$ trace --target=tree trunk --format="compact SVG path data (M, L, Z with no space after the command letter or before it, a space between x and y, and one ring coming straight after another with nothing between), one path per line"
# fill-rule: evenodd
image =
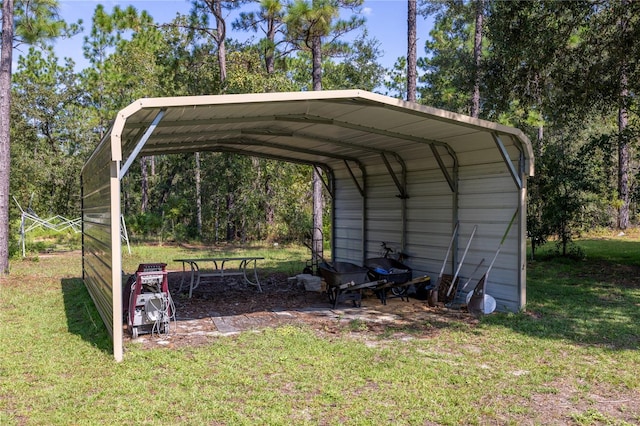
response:
M408 0L408 40L407 63L407 101L412 102L416 102L417 82L417 26L416 22L417 10L417 0Z
M218 60L220 71L220 78L221 84L225 82L227 77L226 66L226 48L225 44L226 32L226 24L222 12L222 0L214 0L213 5L213 9L212 11L216 19L216 34L217 32L216 40L218 47Z
M628 229L629 223L630 191L629 190L629 169L630 165L629 144L628 138L626 134L626 129L628 125L628 111L627 109L628 95L627 77L626 70L623 68L621 75L621 85L620 102L618 114L618 158L619 162L618 177L618 187L619 197L622 203L618 215L618 226L620 230Z
M321 177L316 168L314 168L313 175L313 239L312 237L313 247L312 254L317 262L319 262L323 253L323 236L322 232L323 226L322 191L322 182Z
M267 176L264 183L265 203L265 220L269 228L275 224L275 209L272 200L274 200L275 195L274 190L271 184L271 180L269 176Z
M313 36L312 45L312 83L314 91L322 91L322 42L320 36Z
M220 204L220 200L219 196L216 196L215 201L214 227L214 242L217 243L219 242L220 224L220 217L221 213Z
M482 42L483 32L484 0L477 0L476 3L475 29L474 40L474 83L472 97L471 116L477 118L479 117L480 107L480 92L481 70Z
M202 239L202 207L201 184L201 174L200 153L196 151L195 156L195 179L196 201L196 209L197 233L198 237Z
M0 276L9 274L9 200L10 178L10 117L11 95L11 79L12 63L14 7L13 0L4 0L2 6L2 34L0 64Z
M535 154L534 158L537 160L538 159L542 156L543 151L544 137L544 126L540 125L537 130L537 136L536 141L537 141L535 150Z
M141 213L146 213L148 209L149 192L148 185L147 161L147 157L141 157L140 161L141 171Z
M266 34L268 45L265 51L265 65L267 73L270 75L274 74L275 70L275 49L276 23L274 19L270 18L267 24L268 26Z
M227 220L226 235L226 241L230 242L231 241L235 240L236 233L235 218L236 213L234 203L234 195L229 192L226 195Z
M618 214L618 227L622 230L627 229L629 225L629 212L630 202L629 179L630 158L629 151L629 139L626 133L628 122L629 91L628 84L628 63L626 58L622 55L620 67L618 125L618 191L621 204ZM622 15L619 20L620 38L623 44L628 37L628 24L626 16ZM622 0L622 14L626 12L627 0Z
M323 252L323 243L322 232L323 226L322 203L322 180L316 168L314 166L312 183L313 193L313 219L312 256L317 263ZM321 37L314 35L312 46L312 63L313 65L312 72L313 91L322 91L322 46Z

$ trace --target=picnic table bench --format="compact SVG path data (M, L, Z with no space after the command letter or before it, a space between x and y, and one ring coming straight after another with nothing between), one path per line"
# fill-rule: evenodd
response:
M183 274L178 292L181 292L185 282L186 268L188 264L190 269L189 295L191 299L193 290L199 286L202 278L213 277L221 277L240 276L248 284L257 287L258 291L262 291L257 272L257 261L265 259L263 257L243 256L241 257L198 258L190 258L174 259L174 261L182 263L183 269ZM213 271L209 272L202 272L200 264L208 264L213 265ZM236 263L237 268L225 269L228 263Z

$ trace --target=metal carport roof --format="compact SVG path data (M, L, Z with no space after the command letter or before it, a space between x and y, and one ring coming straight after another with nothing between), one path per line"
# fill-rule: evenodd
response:
M133 159L132 153L145 155L201 151L228 151L254 155L281 158L315 164L325 164L346 159L366 161L367 157L383 152L393 153L403 146L417 143L446 147L459 155L477 150L479 146L468 143L476 132L489 132L510 137L524 154L526 174L533 175L533 153L527 137L518 129L364 91L348 90L342 91L304 92L159 98L147 98L138 100L119 112L110 133L113 160L125 161Z
M513 182L515 204L520 210L518 239L523 240L525 219L526 177L533 175L533 152L528 138L518 129L360 90L276 93L139 99L120 111L111 128L83 169L83 218L84 222L83 271L88 288L114 340L115 359L122 359L122 331L119 220L110 220L120 217L120 180L138 156L203 151L222 151L304 163L324 169L330 178L338 168L347 175L364 198L364 185L369 170L383 169L393 182L399 198L408 199L411 195L406 178L414 152L429 152L440 176L453 195L458 193L459 171L467 167L474 170L486 170L498 160ZM456 220L459 201L455 195L451 221ZM110 199L108 206L98 200L107 195ZM111 279L98 278L109 270Z

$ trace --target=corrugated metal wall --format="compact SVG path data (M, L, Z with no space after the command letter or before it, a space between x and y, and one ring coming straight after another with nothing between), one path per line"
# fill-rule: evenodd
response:
M333 203L334 209L334 225L333 223L334 245L332 248L332 256L337 260L345 261L355 263L361 265L363 258L362 254L363 240L363 199L357 187L350 176L345 169L339 169L335 175L335 191Z
M414 270L414 275L421 275L428 274L435 282L442 266L455 224L455 194L446 179L430 149L426 147L419 153L414 150L402 154L408 158L407 165L409 169L408 178L408 193L410 197L407 204L408 209L407 216L407 240L406 251L410 257L406 261ZM455 179L454 160L444 150L438 149L452 179ZM448 264L452 266L453 256L449 256Z
M457 219L459 226L454 253L450 255L445 273L454 274L476 224L477 228L460 271L461 284L474 275L466 290L471 292L492 261L511 219L519 204L521 195L505 163L496 159L496 146L492 143L473 153L474 163L454 171L454 159L443 150L439 151L450 175L457 185L457 195L452 190L428 145L398 152L405 161L407 169L406 232L404 251L410 257L404 262L414 270L414 276L427 274L435 281L441 269ZM381 241L398 251L402 246L402 200L398 197L399 191L384 165L367 166L366 228L363 245L362 224L362 198L345 170L335 169L336 174L334 256L338 260L362 264L363 259L381 256ZM486 289L496 300L500 310L515 311L520 309L519 263L521 235L521 228L517 217L490 273ZM513 158L518 159L518 151L512 150Z
M110 198L111 155L110 144L101 145L84 167L82 173L82 210L83 232L83 278L86 286L110 334L113 335L112 278L112 267L113 263L111 246L112 234L111 219L112 221ZM119 217L114 219L119 221Z
M494 173L490 173L487 166L470 166L461 168L459 184L459 217L462 230L469 232L473 225L478 225L477 231L465 261L469 268L485 259L480 271L486 271L500 245L501 240L509 225L510 220L515 213L519 202L519 195L515 188L514 181L503 163L495 163L491 169ZM519 289L517 284L519 280L518 258L519 248L519 226L515 225L509 230L509 235L501 249L487 281L486 292L494 297L500 310L516 311L520 309L519 302Z
M366 240L363 247L362 234L353 231L362 227L362 198L349 177L344 170L335 170L338 189L335 194L334 203L336 209L334 229L335 235L334 253L336 260L349 261L362 264L363 259L382 256L381 245L382 241L395 250L401 250L403 242L402 199L398 197L400 192L384 164L367 166L367 191L366 206L367 212L366 231ZM406 161L407 173L407 190L409 197L406 201L406 237L404 251L411 256L407 262L415 271L415 276L428 274L437 276L451 235L451 222L454 215L454 196L428 144L416 149L399 153L402 157L411 160ZM452 159L446 159L449 165L453 164Z

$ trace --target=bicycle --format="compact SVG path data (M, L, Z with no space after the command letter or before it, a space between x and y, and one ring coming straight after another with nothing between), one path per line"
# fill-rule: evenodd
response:
M386 242L382 241L381 244L381 255L386 259L390 259L399 263L402 263L408 256L404 253L400 251L396 251L392 248L388 246ZM403 297L408 291L407 287L403 286L401 287L392 287L391 291L394 296ZM392 268L389 272L393 273L395 268Z

